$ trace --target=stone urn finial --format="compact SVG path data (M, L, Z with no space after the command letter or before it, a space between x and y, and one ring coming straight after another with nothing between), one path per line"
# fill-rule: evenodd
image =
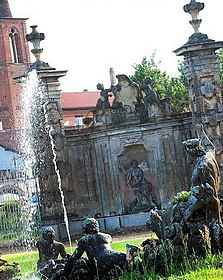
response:
M199 33L199 28L202 21L203 20L199 19L198 20L199 12L204 9L204 3L198 2L195 1L197 0L191 0L191 2L183 7L185 12L189 13L191 15L192 19L190 22L191 25L193 26L194 30L195 33Z
M40 33L36 30L37 26L37 25L29 26L33 29L31 33L26 35L27 42L28 41L30 41L33 45L33 49L31 51L34 55L36 59L36 61L40 61L40 56L43 50L44 49L40 48L40 42L45 39L45 37L44 33Z

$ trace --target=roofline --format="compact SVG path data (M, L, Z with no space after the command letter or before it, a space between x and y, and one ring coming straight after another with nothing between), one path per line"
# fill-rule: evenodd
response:
M0 17L0 20L27 20L30 18L21 18L7 17Z
M69 111L78 110L91 110L96 108L96 106L92 106L94 107L62 107L63 112L65 110Z
M3 144L0 143L0 147L4 148L7 152L8 151L14 152L20 155L22 154L18 151L20 150L14 150L16 149L10 148L8 147Z

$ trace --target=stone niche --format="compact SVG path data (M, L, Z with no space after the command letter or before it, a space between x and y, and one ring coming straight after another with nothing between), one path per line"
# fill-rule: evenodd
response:
M149 211L152 208L160 204L160 198L156 188L157 182L156 177L152 168L153 150L148 150L141 144L136 144L125 147L122 153L118 158L119 173L118 174L120 186L120 191L122 199L123 207L123 214L132 214Z

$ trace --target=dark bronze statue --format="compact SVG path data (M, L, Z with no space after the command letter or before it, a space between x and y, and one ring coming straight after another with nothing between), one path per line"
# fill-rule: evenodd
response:
M39 258L37 263L37 267L39 271L41 269L51 260L56 260L60 255L63 259L67 257L64 244L57 241L55 241L55 233L52 227L49 227L43 230L41 239L37 242L36 246L38 250L39 254Z
M99 225L96 219L92 218L87 218L83 223L84 235L78 240L78 244L76 249L67 262L63 271L59 275L54 277L53 280L61 279L58 277L65 277L69 279L69 275L71 274L73 267L77 260L79 260L86 251L88 259L90 263L90 268L93 275L101 280L110 279L115 275L119 274L125 268L126 264L126 254L113 251L110 244L111 244L112 240L111 236L107 234L99 232Z

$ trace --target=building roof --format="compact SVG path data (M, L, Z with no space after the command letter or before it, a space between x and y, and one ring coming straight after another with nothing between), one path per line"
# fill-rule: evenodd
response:
M0 18L12 18L12 16L10 8L8 1L9 0L0 0Z
M21 135L22 131L16 130L5 130L1 131L0 132L0 146L4 147L5 149L10 150L17 153L21 152L21 148L19 144L20 143Z
M96 106L97 100L98 100L100 96L100 92L98 91L93 91L95 92L89 91L84 91L82 92L67 92L61 93L61 97L60 102L61 100L61 105L62 109L81 108L93 108Z

